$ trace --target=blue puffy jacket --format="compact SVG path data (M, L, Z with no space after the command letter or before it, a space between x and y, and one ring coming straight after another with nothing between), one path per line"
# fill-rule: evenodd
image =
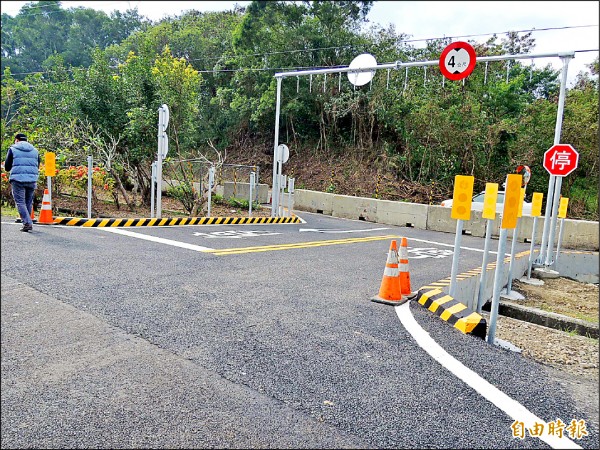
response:
M40 164L39 154L36 148L26 141L20 141L9 148L4 169L10 170L10 181L29 182L34 182L38 180L39 172L39 162Z

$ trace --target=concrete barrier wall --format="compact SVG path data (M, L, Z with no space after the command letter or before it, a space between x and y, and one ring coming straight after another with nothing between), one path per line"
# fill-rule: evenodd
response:
M226 199L233 197L241 199L248 199L249 197L250 183L238 182L224 182L223 187L223 198ZM258 203L269 203L269 186L266 184L257 184L258 192ZM256 191L254 191L253 196L256 200Z
M321 213L327 215L332 215L334 195L326 193L315 191L299 189L295 189L294 196L294 202L295 208L306 211L316 213Z
M451 209L440 206L419 204L333 194L296 188L294 196L294 209L301 210L357 220L401 226L412 226L416 228L452 233L456 233L456 221L450 217ZM588 221L565 219L561 249L575 249L599 251L599 223L595 221ZM472 211L470 220L463 223L463 233L479 237L485 237L487 220L481 218L481 212ZM530 242L534 218L527 216L520 218L517 239L521 242ZM544 218L539 216L536 226L536 244L540 245L543 231ZM492 225L492 237L500 236L501 216L497 215ZM557 220L554 243L558 243L561 220ZM514 234L511 229L508 236L510 242Z
M599 254L595 252L567 251L563 252L561 249L560 255L553 265L553 269L559 272L562 276L570 278L581 282L599 284L599 279L598 269L599 265Z
M429 208L427 205L385 200L376 200L377 210L376 222L400 226L408 226L420 229L426 229L427 225L428 213Z

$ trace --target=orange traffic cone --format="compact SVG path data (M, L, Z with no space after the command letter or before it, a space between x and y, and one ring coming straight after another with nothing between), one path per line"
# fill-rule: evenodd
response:
M394 305L399 305L405 302L407 300L401 295L400 282L398 268L398 259L397 242L393 239L391 242L387 260L380 288L378 295L371 298L372 301L385 304Z
M48 189L45 189L44 192L40 214L38 223L43 224L53 224L54 222L52 215L52 212L50 196Z
M399 255L399 275L400 287L402 295L411 298L417 293L412 293L411 289L410 276L408 262L408 249L407 238L402 237L400 246Z

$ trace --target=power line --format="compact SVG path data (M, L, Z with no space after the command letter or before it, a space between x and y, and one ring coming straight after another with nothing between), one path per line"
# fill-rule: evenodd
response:
M254 68L219 69L194 69L199 73L225 73L248 72L275 71L289 71L294 70L317 69L332 69L342 67L346 67L341 65L335 65L333 66L304 66L282 67ZM36 71L34 72L11 73L11 75L22 75L39 74L52 73L57 71ZM587 49L585 50L575 50L574 53L598 52L598 49ZM46 82L43 84L60 84L62 83L73 82L74 80L69 81L55 82ZM76 68L66 68L67 71L80 70L86 70L83 68L78 67ZM27 87L34 87L32 85Z
M76 10L80 8L91 9L100 12L102 12L108 16L111 15L101 10L94 8L90 8L83 6L71 6L65 9L52 10L45 12L38 12L31 14L24 14L25 18L26 17L47 16L52 14L70 12L73 10ZM59 3L54 3L50 4L42 5L28 7L26 11L34 9L42 9L47 7L56 6L63 6ZM121 1L107 1L106 3L124 3ZM130 8L133 10L137 10L137 6L134 8ZM17 15L21 13L21 11L18 12ZM110 13L116 11L118 10L114 10ZM15 15L10 17L16 17Z
M552 27L527 29L523 30L498 32L477 34L450 36L401 40L402 43L412 43L417 42L450 39L477 37L506 34L511 33L518 33L562 30L595 27L599 25L578 25L576 26ZM351 45L302 49L287 50L248 54L230 55L235 58L244 57L265 57L275 55L312 52L327 50L338 50L358 47L352 43ZM212 69L198 70L202 73L215 72L231 72L239 70L285 70L282 68L265 68L263 69ZM185 58L188 62L208 60L220 60L224 55L216 57L200 58ZM47 73L47 71L35 71L29 72L14 73L13 75L26 75L40 73ZM294 67L291 69L303 69L307 67ZM65 69L70 71L74 69Z

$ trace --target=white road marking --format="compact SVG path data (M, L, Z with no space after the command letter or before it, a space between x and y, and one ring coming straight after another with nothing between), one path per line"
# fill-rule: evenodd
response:
M526 429L532 428L536 422L546 424L543 420L536 416L522 405L505 394L472 370L468 368L445 351L417 322L410 311L410 301L394 308L402 324L420 346L435 360L469 386L513 419L524 423ZM561 438L553 435L543 435L538 437L553 448L568 449L580 449L580 446L565 436Z
M270 230L226 230L224 231L217 231L210 233L193 232L193 235L198 237L213 238L227 238L238 239L252 237L256 237L274 235L279 235L283 233L268 231Z
M301 228L297 231L302 232L307 232L330 233L346 233L365 232L385 230L390 229L388 228L377 228L367 229L353 230L331 229L319 229L305 228Z
M442 246L450 247L455 248L454 244L449 244L426 240L414 238L407 238L408 241L415 241L427 243ZM482 253L485 251L482 249L473 248L469 247L465 247L461 246L460 249L468 250ZM497 254L497 252L491 251L487 253L493 254ZM506 256L510 256L510 253L505 253Z
M117 228L99 227L95 229L136 238L150 241L174 246L191 250L202 252L207 252L214 251L214 249L210 248L163 238L152 236L147 235Z

